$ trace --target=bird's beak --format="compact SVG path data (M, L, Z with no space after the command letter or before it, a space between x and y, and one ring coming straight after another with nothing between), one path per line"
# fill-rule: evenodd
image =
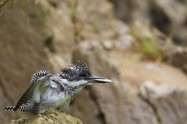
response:
M99 83L111 83L112 81L103 77L97 76L93 76L93 75L88 79L92 82Z

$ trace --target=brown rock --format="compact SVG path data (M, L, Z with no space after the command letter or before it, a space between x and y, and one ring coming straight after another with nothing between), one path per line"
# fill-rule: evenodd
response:
M45 25L44 26L45 13L39 6L35 6L32 10L27 9L24 11L17 6L9 10L7 14L1 16L0 21L0 40L1 38L0 47L1 50L0 55L1 60L0 69L0 83L1 99L0 106L14 105L20 96L21 96L28 85L31 75L37 71L41 69L52 70L52 66L50 65L48 60L47 55L44 50L45 46L43 41L45 40L46 36L42 30L44 29ZM0 117L1 123L3 123L11 118L15 118L18 113L9 113L0 111Z
M119 55L113 56L118 63L117 66L113 64L109 54L105 52L103 47L100 42L96 41L92 41L88 42L83 42L78 45L73 54L73 61L83 60L90 64L91 70L92 68L94 74L105 75L109 77L115 82L110 84L93 84L93 86L89 87L80 94L75 99L72 104L70 108L70 113L75 116L80 118L84 123L113 124L161 124L165 124L169 123L178 124L179 122L183 124L185 121L186 114L184 114L185 109L181 110L179 106L186 108L186 100L177 100L181 103L177 105L176 99L182 97L186 98L186 94L185 90L181 90L180 86L181 87L186 88L186 77L181 71L177 69L164 64L148 63L139 62L134 65L133 62L133 58L127 57L125 60L123 53L122 55L118 52ZM159 84L165 84L164 86L160 86L152 85L155 87L144 87L143 80L155 80ZM119 83L123 81L122 80L125 81L129 80L131 84ZM158 98L157 96L156 99L154 94L158 94ZM129 68L125 68L125 67L129 65L131 66ZM133 84L138 85L136 89ZM174 107L177 110L173 111ZM177 91L177 95L172 95L176 93ZM175 78L176 75L179 79ZM128 64L125 66L122 64ZM83 115L89 115L86 117ZM134 93L134 89L136 90Z
M185 45L186 47L187 27L186 23L187 17L187 7L186 9L187 2L184 0L177 0L179 1L173 0L144 0L140 1L134 0L129 1L127 0L110 0L114 3L116 14L119 18L133 25L137 23L137 22L141 22L142 27L142 31L151 26L157 27L160 31L170 36L172 35L175 43L181 45Z
M127 123L134 124L158 124L158 122L153 110L153 108L143 100L136 95L134 94L129 94L128 92L124 91L123 87L116 86L112 84L108 84L104 85L100 84L96 84L86 90L77 96L70 108L70 113L75 116L79 118L85 123L96 124L94 123L101 124L129 124ZM85 94L86 91L86 98L84 94ZM84 116L87 115L86 117Z
M62 3L58 4L63 9L54 9L53 6L46 1L42 1L38 4L31 4L30 7L26 6L25 5L22 9L21 5L17 4L13 7L8 9L7 13L1 15L0 22L0 40L1 38L0 47L1 50L0 55L1 60L0 69L0 93L1 99L0 106L4 106L11 105L15 105L18 100L28 85L30 78L32 74L39 70L59 71L65 64L63 63L70 61L71 59L70 55L71 49L68 49L74 44L73 29L72 25L71 20L70 8L68 9L67 5ZM22 115L18 112L4 112L0 111L0 118L3 123L13 118L19 117Z
M109 56L104 49L102 43L98 41L92 41L86 42L82 41L84 42L80 43L74 51L73 54L73 62L80 60L86 61L90 66L93 72L95 72L97 74L110 77L115 75L116 76L118 75L116 70L115 69L115 65L113 65L109 58Z
M176 66L183 70L183 71L187 73L187 63L186 65L187 59L187 48L186 47L178 46L173 46L173 48L170 54L169 59L170 63L171 63Z
M187 107L187 101L186 99L187 95L185 90L183 89L171 86L161 85L157 85L152 82L147 82L141 86L140 94L141 94L147 103L149 103L152 108L154 108L155 114L158 120L161 124L186 124L187 118L186 111L187 110L183 109Z
M79 117L84 123L89 123L93 124L97 122L98 124L102 123L111 124L120 124L129 123L134 124L138 123L147 124L157 124L157 121L154 115L153 109L146 103L140 98L134 94L129 94L126 87L120 81L119 75L114 65L111 63L107 53L103 49L102 45L96 41L88 42L81 43L78 47L74 52L73 56L74 60L82 59L86 61L90 64L91 68L95 74L105 75L111 77L115 82L111 84L95 84L86 90L76 98L70 108L70 113L75 116ZM83 116L85 115L90 115L87 117ZM146 111L143 110L146 109Z
M166 34L170 35L172 34L175 43L181 45L186 45L186 41L185 38L187 37L187 33L186 28L187 30L186 22L187 16L187 7L186 9L187 2L183 1L167 0L154 0L150 2L150 17L151 15L153 25L154 25L160 29L160 30Z

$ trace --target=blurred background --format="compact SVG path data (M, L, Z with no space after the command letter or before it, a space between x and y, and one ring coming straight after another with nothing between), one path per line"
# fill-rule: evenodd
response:
M40 0L36 1L22 0L0 0L0 106L15 105L18 100L29 85L32 74L40 70L47 70L53 73L59 72L63 68L65 68L79 60L82 60L89 64L92 73L110 78L115 82L111 84L95 84L84 89L72 102L66 112L81 119L86 124L187 124L187 27L187 0ZM12 119L17 119L26 115L20 112L4 112L0 110L0 119L2 124Z

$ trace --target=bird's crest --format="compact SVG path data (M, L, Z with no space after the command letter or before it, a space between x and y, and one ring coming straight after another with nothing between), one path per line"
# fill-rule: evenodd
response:
M80 79L82 77L86 77L91 76L91 72L89 66L85 63L82 61L78 61L77 63L72 65L68 68L63 69L60 75L61 77L69 80L73 80Z

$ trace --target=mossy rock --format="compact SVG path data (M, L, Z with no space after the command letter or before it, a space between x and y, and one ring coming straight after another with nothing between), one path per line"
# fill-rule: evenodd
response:
M46 112L45 113L34 116L31 117L26 119L27 118L23 118L16 120L9 121L11 122L8 124L83 124L78 118L74 117L72 117L72 116L65 113L64 113L54 110L50 109L52 110L49 110Z

